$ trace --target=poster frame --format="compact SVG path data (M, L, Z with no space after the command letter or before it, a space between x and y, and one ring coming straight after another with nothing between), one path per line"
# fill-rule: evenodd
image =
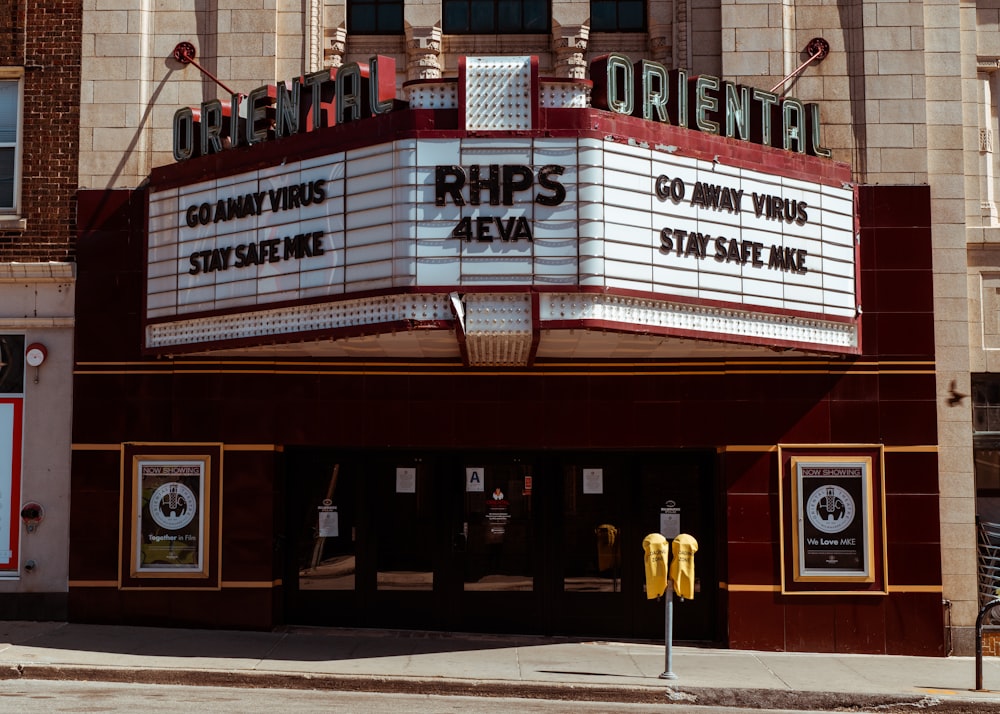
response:
M885 525L885 502L883 449L881 445L779 445L779 497L781 594L838 594L845 593L882 595L887 594L887 567ZM815 535L816 527L805 524L810 506L824 500L818 489L806 481L815 478L807 472L809 467L853 468L859 471L858 475L841 474L831 480L832 491L853 506L855 526L851 533L862 541L850 547L861 563L858 567L844 567L833 562L827 568L807 561L808 544L806 539Z
M222 452L222 444L124 444L122 463L122 524L119 583L121 589L158 587L164 589L218 589L221 563L221 540L220 535ZM196 558L194 563L176 567L162 565L145 567L141 561L143 536L151 534L154 527L149 520L143 521L144 488L150 484L153 477L147 474L150 481L144 481L143 465L148 466L180 465L197 468L195 474L189 474L184 485L197 499L196 515L192 520L197 522Z

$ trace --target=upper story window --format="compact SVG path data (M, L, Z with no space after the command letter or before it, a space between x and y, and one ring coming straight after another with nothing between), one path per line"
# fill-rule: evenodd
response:
M591 24L590 28L592 32L646 32L646 13L645 0L591 0Z
M0 79L0 213L13 214L18 212L20 193L20 145L21 95L21 80L17 79Z
M349 0L347 4L347 29L350 34L400 34L404 33L403 18L403 12L404 0Z
M516 34L547 33L550 29L550 8L548 0L443 0L443 33L448 34L490 34L499 33Z

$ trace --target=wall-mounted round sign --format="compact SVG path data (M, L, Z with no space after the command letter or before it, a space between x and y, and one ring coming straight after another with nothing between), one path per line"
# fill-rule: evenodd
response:
M26 348L25 359L27 364L32 367L38 367L45 361L47 354L46 348L41 343L33 343Z

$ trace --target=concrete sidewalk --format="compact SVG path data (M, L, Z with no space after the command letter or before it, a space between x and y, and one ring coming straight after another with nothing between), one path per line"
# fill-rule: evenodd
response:
M658 678L666 666L663 643L591 641L556 638L287 627L275 632L222 631L28 622L0 622L0 678L66 679L161 683L532 697L568 700L681 703L762 708L886 710L919 707L939 712L1000 711L1000 658L985 658L983 684L987 691L975 691L975 659L968 657L933 658L892 656L782 653L674 646L672 680Z

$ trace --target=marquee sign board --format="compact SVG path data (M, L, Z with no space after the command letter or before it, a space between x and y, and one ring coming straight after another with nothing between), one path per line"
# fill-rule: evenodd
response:
M587 285L635 290L850 317L855 312L854 280L853 195L851 189L816 185L595 139L523 139L404 140L150 195L149 317L160 317L397 287L512 285ZM463 166L473 174L497 173L496 190L479 187L474 196L454 179ZM517 167L515 188L501 178ZM539 189L538 176L551 187Z
M487 136L465 132L427 132L189 184L150 189L148 201L147 347L153 349L230 338L216 316L275 308L278 322L285 305L336 301L388 291L448 293L512 288L563 293L598 290L690 305L725 306L740 313L745 324L775 316L805 316L829 326L797 340L839 352L857 350L854 192L849 184L786 176L764 168L689 155L673 146L580 132L566 137L523 131ZM197 319L198 335L186 339L170 326Z

